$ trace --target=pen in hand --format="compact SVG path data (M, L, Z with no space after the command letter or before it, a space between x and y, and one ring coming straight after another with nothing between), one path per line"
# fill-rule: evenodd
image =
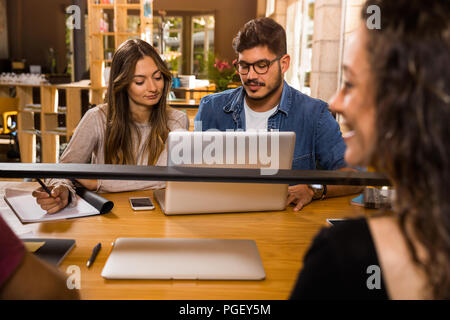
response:
M51 192L45 184L38 178L36 178L37 181L41 186L45 192L47 192L50 197L52 197Z
M101 243L99 243L93 248L91 256L86 264L88 268L92 265L95 260L96 257L101 248Z

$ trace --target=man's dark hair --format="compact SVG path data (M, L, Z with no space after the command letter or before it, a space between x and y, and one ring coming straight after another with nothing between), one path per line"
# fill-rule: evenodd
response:
M272 19L270 18L265 17L254 19L246 23L239 31L232 43L234 49L236 53L240 53L245 50L260 46L266 46L274 53L278 56L283 55L287 53L286 34L283 27Z

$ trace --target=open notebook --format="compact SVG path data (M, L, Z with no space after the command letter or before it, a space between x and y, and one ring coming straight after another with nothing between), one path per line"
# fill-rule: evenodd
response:
M38 205L35 198L31 195L31 191L28 191L16 189L5 189L5 201L20 220L23 223L28 223L50 221L96 215L108 212L112 209L113 204L108 200L109 206L107 210L104 209L105 203L96 199L99 198L106 200L97 195L93 194L93 196L97 202L93 201L88 202L78 195L77 196L77 205L74 207L67 207L57 213L49 215Z

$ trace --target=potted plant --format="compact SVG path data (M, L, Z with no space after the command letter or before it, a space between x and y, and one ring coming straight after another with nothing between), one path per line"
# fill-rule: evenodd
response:
M215 57L211 52L208 57L208 75L209 79L215 83L217 91L222 91L226 90L235 82L239 81L239 78L233 65L224 60Z

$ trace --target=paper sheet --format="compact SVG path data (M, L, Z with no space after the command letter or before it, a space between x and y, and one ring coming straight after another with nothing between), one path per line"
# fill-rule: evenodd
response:
M74 207L67 207L55 214L48 214L37 204L36 199L32 196L30 191L9 189L5 189L5 196L10 205L14 210L14 211L19 217L21 221L25 223L32 222L50 221L64 219L81 217L99 214L100 212L83 199L77 196L77 205Z

